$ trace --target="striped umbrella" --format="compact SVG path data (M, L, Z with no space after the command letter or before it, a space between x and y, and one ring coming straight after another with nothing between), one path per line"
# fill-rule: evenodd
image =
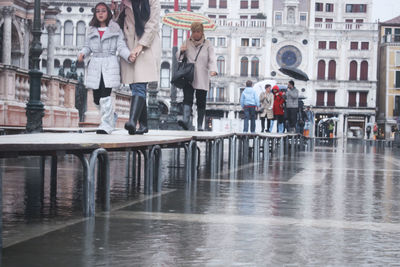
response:
M204 30L215 30L216 28L214 21L207 17L203 15L197 13L186 11L179 11L177 12L172 12L165 15L162 19L162 23L176 29L190 30L190 27L193 22L200 22L203 24Z

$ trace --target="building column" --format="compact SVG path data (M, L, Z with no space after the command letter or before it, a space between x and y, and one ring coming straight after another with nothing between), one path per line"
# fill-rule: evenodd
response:
M23 53L24 53L23 57L23 61L21 65L22 68L25 69L29 69L29 58L30 40L30 30L29 21L25 19L23 21L23 44Z
M2 44L3 50L2 60L3 64L7 65L11 65L11 57L12 37L12 16L14 12L15 11L13 7L3 7L1 11L4 19L3 28L3 40Z
M52 25L47 25L48 38L47 55L47 74L50 75L54 75L54 58L55 44L54 40L55 32L57 28L57 25L55 24L50 24Z

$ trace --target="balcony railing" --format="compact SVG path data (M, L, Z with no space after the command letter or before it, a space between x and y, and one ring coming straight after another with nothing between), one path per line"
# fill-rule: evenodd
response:
M220 102L225 102L228 100L224 97L208 97L207 100L207 102L211 103L215 103L217 102L222 103Z
M393 35L389 34L388 35L384 35L382 38L382 43L400 43L400 35L395 35L397 34Z
M378 29L378 24L376 23L361 23L353 22L355 23L343 22L315 22L314 24L314 28L324 30L369 30L369 31Z
M77 127L79 122L78 112L75 108L75 91L76 81L54 76L43 75L41 79L41 100L45 108L45 116L43 119L43 127ZM26 126L25 106L29 99L30 83L30 79L28 70L18 68L11 66L0 64L0 82L3 86L0 96L0 101L6 103L5 107L0 112L0 124L14 126Z
M266 28L267 26L267 20L263 19L240 19L236 20L228 19L216 19L214 20L217 26L237 27L254 28Z

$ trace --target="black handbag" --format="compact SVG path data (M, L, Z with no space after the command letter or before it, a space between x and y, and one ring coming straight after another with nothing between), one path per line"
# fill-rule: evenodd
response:
M187 58L185 53L186 52L181 52L180 58L182 54L183 53L183 57L181 61L178 62L178 65L176 70L172 77L171 82L174 85L179 88L184 88L192 83L194 79L194 71L195 63L197 60L199 54L203 46L202 44L196 56L194 63L191 63L187 62Z

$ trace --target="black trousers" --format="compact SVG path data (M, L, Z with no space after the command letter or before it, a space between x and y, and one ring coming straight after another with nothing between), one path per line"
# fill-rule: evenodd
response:
M104 82L102 74L101 77L100 82L99 89L91 90L93 91L93 95L94 103L98 105L99 105L100 98L102 98L110 96L112 91L112 88L106 88Z
M296 127L297 119L297 114L298 108L287 108L286 112L287 112L288 123L290 128L294 128Z
M196 94L196 104L198 109L205 109L206 107L206 102L207 92L208 91L204 90L195 89L190 85L183 89L184 98L183 100L183 104L184 104L192 106L193 105L194 95L194 91Z
M265 120L267 120L267 126L266 130L269 131L271 122L271 119L269 119L266 117L260 117L261 123L261 132L263 132L265 128Z

